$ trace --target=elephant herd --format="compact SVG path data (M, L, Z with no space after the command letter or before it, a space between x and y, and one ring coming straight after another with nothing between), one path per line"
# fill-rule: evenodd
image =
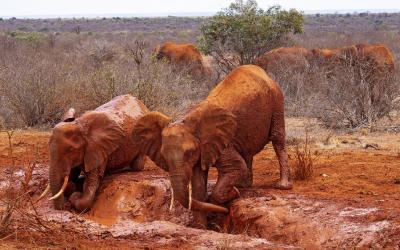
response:
M393 72L394 68L394 58L389 48L383 44L377 44L373 45L365 44L357 44L334 49L318 48L309 50L301 47L283 47L272 50L259 57L255 64L261 67L269 73L276 72L282 65L302 71L306 71L306 68L316 65L324 67L336 67L343 63L350 62L352 66L363 64L368 64L376 71L380 71Z
M282 69L289 70L291 74L298 73L306 73L312 71L313 68L318 67L318 73L325 72L326 78L334 78L336 74L343 74L344 69L351 69L354 73L357 79L365 79L369 90L369 96L372 105L378 105L384 97L380 91L385 88L385 84L393 82L395 71L393 54L387 46L383 44L357 44L334 49L318 48L309 50L302 47L283 47L272 50L259 57L256 63L270 74L275 75L279 75Z
M292 183L285 144L284 97L279 85L268 76L261 67L254 65L245 65L236 68L210 92L207 98L188 110L180 118L173 120L165 114L149 111L141 101L130 95L118 96L92 111L88 111L79 117L75 117L75 111L70 109L53 129L49 143L50 155L49 184L38 200L43 198L50 191L55 209L64 209L67 202L78 211L84 211L90 209L96 197L96 193L105 174L128 167L137 171L144 169L144 160L146 156L169 174L172 190L172 198L177 200L184 207L193 210L194 224L204 228L207 224L207 212L228 213L227 203L240 196L239 188L252 186L252 163L254 155L261 151L267 143L272 142L280 167L280 178L275 187L281 189L292 189ZM157 58L167 57L171 61L194 60L199 65L203 65L201 55L193 45L176 45L167 43L155 49ZM311 54L327 57L346 56L347 50L321 51L310 51L300 48L280 48L267 53L257 63L269 68L270 62L280 53L295 56L300 55L306 58ZM217 182L208 198L207 194L208 170L214 166L218 172ZM358 46L356 55L366 57L371 49L367 47ZM376 60L385 65L389 60Z

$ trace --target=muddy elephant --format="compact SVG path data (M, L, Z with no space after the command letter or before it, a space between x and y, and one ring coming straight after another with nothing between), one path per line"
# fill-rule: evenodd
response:
M113 171L129 166L135 170L143 169L144 163L143 158L139 153L139 149L132 141L131 133L138 119L149 112L143 103L131 95L125 95L116 97L109 102L97 108L93 111L88 111L81 116L75 119L75 111L72 109L64 116L63 121L59 123L53 128L51 137L49 142L50 156L49 185L39 199L43 197L49 189L53 195L50 199L54 201L54 205L56 209L64 209L65 196L64 193L70 193L75 190L67 191L67 187L76 186L81 170L84 174L83 192L76 191L70 195L69 200L71 204L76 210L81 211L88 209L92 206L96 192L105 173Z
M382 88L390 87L386 84L390 85L394 78L394 59L393 55L388 47L382 44L368 45L370 44L357 44L335 49L313 49L309 54L308 59L311 64L316 64L324 68L328 78L335 76L335 74L341 74L344 68L352 68L357 79L364 79L367 83L369 89L371 102L372 105L378 105L382 100L384 106L385 106L382 94Z
M275 186L282 189L291 189L292 185L285 144L284 99L281 89L260 67L253 65L239 66L234 70L212 90L207 98L196 106L188 110L184 116L174 122L166 116L157 112L151 112L140 118L132 133L133 140L141 146L141 153L147 155L161 167L169 172L173 195L184 207L195 210L194 215L196 224L202 226L206 225L206 212L229 212L222 205L239 196L238 187L248 187L252 185L252 166L253 156L262 150L268 142L272 141L280 166L280 180ZM216 166L218 173L218 179L215 187L210 197L210 202L206 202L206 192L208 171L211 166Z
M330 63L339 62L340 59L341 60L349 59L356 60L358 51L357 52L357 47L353 45L349 46L347 46L339 48L333 49L318 48L310 50L310 53L306 54L309 61L316 60L321 62L319 63L330 62Z
M389 48L383 44L377 44L373 45L365 44L358 44L354 46L356 46L358 51L358 58L360 71L365 74L365 78L369 83L371 99L371 105L387 106L385 99L385 93L384 89L388 90L394 82L394 73L395 75L394 66L394 57Z
M297 73L302 73L308 71L309 64L307 58L309 52L306 48L300 47L280 47L267 52L258 58L255 64L259 66L265 70L269 74L278 75L282 73L282 71L289 70L290 74Z
M165 44L159 45L155 48L154 53L157 59L165 59L174 64L178 66L183 67L181 66L189 67L191 71L194 76L202 76L211 70L205 65L203 58L201 54L195 46L191 44L179 44L170 42L166 42Z

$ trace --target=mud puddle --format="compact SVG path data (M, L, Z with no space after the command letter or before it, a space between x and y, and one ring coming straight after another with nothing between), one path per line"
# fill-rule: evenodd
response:
M77 232L85 233L94 239L107 237L136 240L142 238L149 239L157 246L180 244L192 246L196 249L251 249L334 248L340 247L381 248L399 247L400 226L395 220L400 217L399 211L361 204L349 203L320 198L312 198L302 195L276 193L272 190L268 193L247 195L232 202L230 216L222 221L229 223L220 226L221 232L190 228L191 213L175 202L174 210L170 211L170 184L165 175L144 171L137 173L130 172L106 176L100 188L94 206L89 212L80 215L74 212L54 210L49 202L45 200L38 204L38 212L43 220L56 223ZM31 188L37 195L46 186L47 169L43 166L33 172ZM8 183L6 178L1 178L0 183L0 193ZM15 178L24 178L22 171L14 171Z

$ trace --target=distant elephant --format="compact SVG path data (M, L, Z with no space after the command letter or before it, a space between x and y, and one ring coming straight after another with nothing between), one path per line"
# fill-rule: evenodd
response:
M50 189L53 197L55 209L64 209L64 192L68 186L74 186L78 181L79 174L83 171L85 178L83 186L83 192L75 191L69 198L71 205L75 207L78 211L82 211L91 207L101 180L106 171L112 171L129 166L135 170L142 170L144 165L143 157L139 155L139 148L132 142L131 133L138 119L149 112L143 103L131 95L125 95L116 97L109 102L97 108L93 111L88 111L76 119L74 110L72 109L64 116L63 121L57 124L53 129L49 143L50 155L49 184L42 196Z
M229 212L226 208L219 205L238 197L239 193L236 187L248 187L252 185L252 166L253 156L262 150L268 142L272 141L280 166L280 180L276 186L282 189L291 189L292 185L285 144L284 98L282 92L277 83L270 79L263 69L254 65L239 66L234 70L212 90L207 98L191 109L180 119L174 122L169 118L157 112L150 112L139 119L132 133L133 141L141 146L141 153L147 155L161 167L169 172L174 197L185 207L198 211L194 213L196 224L204 226L206 222L206 212ZM214 204L206 202L206 193L208 169L214 165L218 171L218 180L209 200Z
M190 67L191 70L194 76L201 76L210 71L205 64L203 58L201 54L195 46L191 44L180 44L169 42L165 43L157 46L154 52L157 59L165 59L176 65L181 66L185 66Z
M282 71L289 70L290 74L297 73L302 73L307 71L309 64L306 58L307 58L309 52L306 48L298 47L280 47L267 52L261 56L257 59L256 64L265 70L268 74L279 75Z
M385 103L385 98L383 88L388 89L392 82L393 84L395 71L394 70L394 57L389 48L383 44L367 45L369 44L357 44L358 54L359 61L361 62L359 67L365 72L366 76L365 75L366 80L370 83L371 99L371 104L374 105L387 106ZM384 109L387 107L383 107Z
M308 58L310 62L317 63L325 68L328 77L332 76L335 72L340 74L340 67L352 67L360 80L362 76L367 81L370 91L371 104L375 105L382 101L381 88L384 88L387 83L393 80L394 74L394 59L393 55L388 47L382 44L371 45L367 44L358 44L335 49L312 49Z
M321 49L317 48L318 49L312 49L307 55L310 60L314 59L319 60L317 59L322 59L326 61L332 60L347 59L351 59L355 60L357 57L357 50L356 46L352 45L351 46L347 46L339 48L333 49L324 49L326 48Z

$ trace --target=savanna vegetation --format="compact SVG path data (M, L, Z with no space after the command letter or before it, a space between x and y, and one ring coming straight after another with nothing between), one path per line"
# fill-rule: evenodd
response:
M37 20L12 18L0 20L0 96L2 104L0 108L0 123L6 128L27 127L47 127L56 123L64 111L73 106L80 112L93 108L119 94L130 93L142 99L149 108L173 115L179 114L184 108L200 100L229 70L237 65L251 63L264 52L280 46L300 46L308 48L334 48L357 43L385 43L397 58L400 52L398 28L400 15L387 13L375 14L365 13L318 15L304 15L294 10L285 11L276 6L265 10L260 9L255 1L238 1L213 17L120 18L78 19L49 19ZM272 76L278 81L285 93L287 116L305 116L321 118L328 126L344 127L368 125L396 109L399 85L396 79L389 87L382 89L388 96L385 114L367 119L358 117L352 100L360 93L363 79L354 78L354 72L341 68L338 77L330 80L316 67L310 72L292 73L289 67L283 66L280 73ZM196 43L207 55L206 60L212 68L213 73L202 79L193 79L186 69L177 69L165 62L155 60L151 52L156 45L164 41L187 42ZM355 117L356 122L350 125L348 117ZM332 89L327 96L327 88Z
M210 230L190 229L190 212L179 205L172 208L168 200L171 194L168 173L148 162L144 171L119 173L106 176L97 197L100 204L84 215L68 211L55 211L46 198L39 203L34 202L48 182L50 128L59 121L66 110L73 106L79 115L100 105L119 95L129 93L139 98L150 110L159 111L175 118L189 107L204 99L212 88L234 67L241 64L252 63L265 52L281 46L294 46L307 48L336 48L359 43L384 44L392 51L396 63L400 55L400 13L305 14L294 10L284 10L276 6L262 11L254 0L236 2L213 17L120 18L22 19L0 19L0 248L33 249L41 248L86 249L130 247L136 249L187 248L200 247L212 249L255 249L292 247L311 248L395 248L400 243L399 162L399 143L400 77L397 63L393 77L381 77L379 105L371 105L368 80L369 65L354 67L345 63L327 73L327 68L314 65L302 71L294 71L291 64L282 64L277 71L270 74L280 85L285 95L286 139L290 165L296 182L294 189L276 192L271 184L279 177L279 164L270 145L253 158L254 186L248 189L239 189L241 197L232 202L229 220L208 225ZM195 44L203 51L210 73L195 79L189 69L155 58L154 47L166 41ZM215 181L218 173L212 168L208 179Z

